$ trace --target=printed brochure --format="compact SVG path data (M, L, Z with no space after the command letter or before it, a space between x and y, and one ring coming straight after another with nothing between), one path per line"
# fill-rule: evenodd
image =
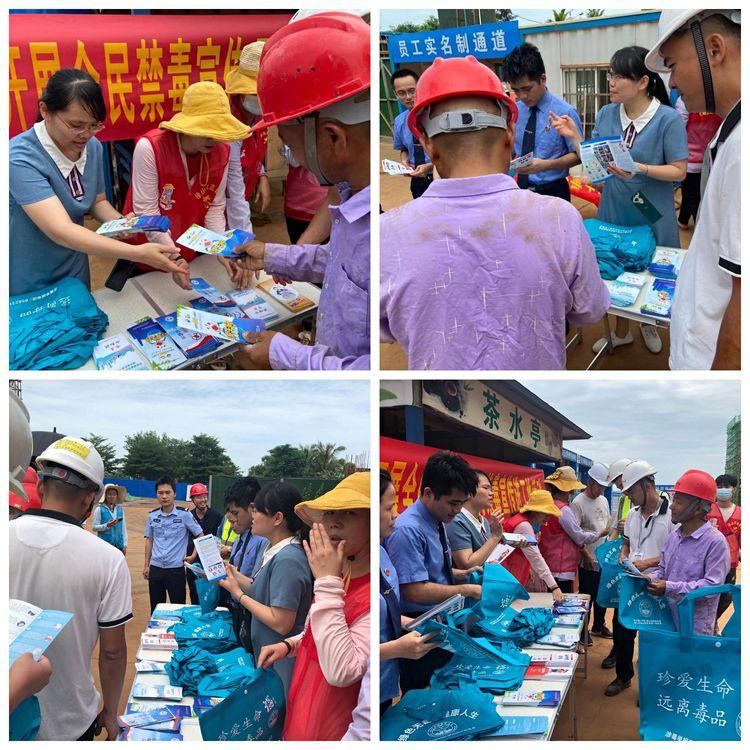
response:
M209 353L221 346L221 342L211 336L182 328L177 323L177 316L175 312L155 318L156 322L166 331L188 358L195 358Z
M640 170L636 166L630 154L621 137L611 136L582 142L580 146L580 156L582 163L584 175L592 182L603 182L615 176L606 170L609 166L613 165L625 171L638 174Z
M137 321L126 329L137 348L143 353L153 370L169 370L187 361L187 359L177 345L157 322L147 317Z
M233 253L233 249L249 242L255 238L254 234L237 229L228 231L224 233L218 233L195 224L193 224L179 237L174 242L179 245L200 253L211 255L219 255L231 258L239 258L243 255Z
M171 222L168 217L159 215L143 215L138 217L122 218L104 222L96 231L97 234L109 237L117 237L123 235L131 235L146 232L167 232L171 226Z
M264 321L241 317L237 318L206 312L191 307L177 306L177 322L180 327L229 341L248 343L247 334L260 332L266 329Z
M132 343L124 334L120 333L101 340L96 344L92 354L97 370L122 371L141 371L150 369L142 357L135 349Z
M52 610L45 610L23 601L14 599L9 599L9 641L10 647L9 662L11 666L20 655L30 652L35 660L39 659L72 618L72 613Z
M314 306L314 302L300 294L292 285L286 285L278 284L272 279L268 279L257 285L272 297L280 302L286 307L294 312L297 312Z

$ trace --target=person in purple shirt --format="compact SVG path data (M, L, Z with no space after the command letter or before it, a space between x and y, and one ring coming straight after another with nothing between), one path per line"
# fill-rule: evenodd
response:
M409 127L418 134L439 175L423 196L381 216L381 263L380 316L381 341L400 343L408 357L410 369L497 370L563 369L565 365L565 325L589 325L601 320L609 306L610 294L600 276L592 244L577 210L566 201L520 189L507 173L514 144L515 104L505 93L498 77L472 57L436 60L417 82L417 101L409 116Z
M311 171L322 185L336 186L342 199L340 205L330 205L331 232L328 244L283 245L254 241L235 249L240 265L252 271L264 270L275 277L322 284L318 313L315 344L308 347L279 332L264 331L249 338L251 345L244 348L252 361L261 368L318 370L369 369L370 206L369 69L370 28L362 19L350 13L326 12L298 20L274 33L265 45L258 81L258 94L264 115L253 131L277 125L280 138L290 149L296 162Z
M679 631L678 604L687 593L701 588L723 584L730 566L729 547L723 535L707 521L706 517L716 496L716 484L711 474L691 468L676 482L671 510L672 522L681 524L669 536L662 551L658 567L649 575L648 593L667 597L675 624ZM714 635L719 595L713 595L696 600L694 610L694 634Z

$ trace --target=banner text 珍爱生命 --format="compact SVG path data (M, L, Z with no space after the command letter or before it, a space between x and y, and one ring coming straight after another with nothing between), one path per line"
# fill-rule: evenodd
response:
M214 81L223 86L228 72L238 65L243 46L259 39L266 39L289 21L291 14L195 15L165 15L35 14L17 14L9 16L9 120L11 137L31 127L37 118L39 99L49 77L61 68L79 68L89 73L101 86L107 110L105 128L96 136L103 141L136 138L181 110L183 93L190 84L203 80Z

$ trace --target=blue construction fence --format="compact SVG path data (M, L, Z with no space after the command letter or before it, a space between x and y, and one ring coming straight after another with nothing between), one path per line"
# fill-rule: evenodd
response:
M156 498L155 482L150 480L145 480L129 479L118 477L105 477L105 483L116 484L125 488L129 496L136 498ZM187 493L191 484L187 483L177 483L176 496L177 501L187 501Z

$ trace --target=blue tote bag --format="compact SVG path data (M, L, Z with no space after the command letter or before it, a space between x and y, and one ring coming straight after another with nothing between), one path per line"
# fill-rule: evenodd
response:
M654 596L648 593L647 588L648 580L625 574L619 580L619 600L618 615L619 621L623 626L632 630L640 630L645 629L672 632L676 629L667 598L663 596Z
M679 631L672 633L654 630L640 630L639 661L640 735L645 740L740 741L741 684L740 633L740 586L724 584L702 588L687 594L678 605ZM693 634L695 600L700 598L723 593L731 593L735 612L720 637Z
M203 741L227 740L232 741L259 741L280 740L285 720L285 701L283 685L275 670L256 669L247 679L245 683L236 689L218 705L202 713L199 718Z
M504 720L498 715L494 701L491 696L481 691L474 680L458 675L450 683L448 688L419 689L408 691L399 702L388 709L381 718L380 739L386 741L453 741L471 738L496 731L503 726Z
M516 690L521 686L531 657L518 651L518 656L515 660L503 661L484 659L473 659L456 655L442 668L434 673L430 683L433 688L447 688L459 675L476 680L479 688L484 691L492 693L499 693Z
M527 600L530 598L529 594L514 576L501 564L491 563L485 565L481 579L482 591L481 599L478 605L474 608L477 615L484 618L498 616L517 599Z
M596 601L599 606L607 608L617 608L619 604L619 582L622 571L618 564L619 557L623 544L623 539L620 538L603 543L594 551L601 570L601 576Z
M218 606L221 592L221 588L203 578L196 576L195 581L196 592L199 598L201 613L206 614L215 610Z

